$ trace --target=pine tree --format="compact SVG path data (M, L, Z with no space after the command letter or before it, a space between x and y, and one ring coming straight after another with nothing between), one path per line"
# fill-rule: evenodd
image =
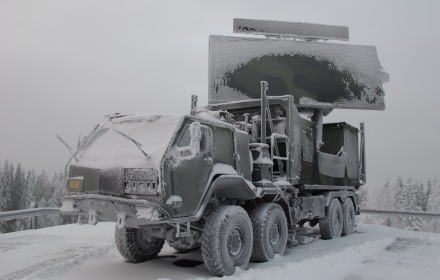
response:
M9 194L7 193L6 180L6 172L4 172L5 168L0 166L0 212L3 212L7 210L7 197ZM6 160L4 166L9 166L9 164Z
M422 211L426 211L427 205L427 198L424 190L424 186L423 182L418 183L417 179L415 184L416 190L416 204L421 210Z
M14 180L14 167L12 163L6 160L5 163L3 171L5 174L5 189L6 209L4 210L8 211L12 210L13 204L12 200L13 200L12 192L13 188ZM4 222L2 226L2 231L5 232L10 232L14 231L15 226L15 222L13 220L4 221Z
M405 186L405 197L406 199L402 201L402 205L403 209L401 210L412 211L421 211L421 208L417 204L417 195L418 191L417 190L418 186L417 181L415 181L411 178L409 178ZM410 217L404 217L402 220L404 225L408 230L417 231L421 231L421 217L412 216Z
M37 221L38 221L38 228L47 227L48 225L47 219L49 219L45 216L40 216ZM48 207L48 203L46 199L43 196L38 203L38 208L44 208Z
M5 183L6 197L5 195L6 203L6 211L10 211L12 206L12 189L14 173L14 168L12 162L11 163L7 160L6 159L3 172L5 173Z
M2 212L6 211L6 198L7 192L6 194L6 189L5 180L6 182L5 174L0 165L0 212ZM2 233L6 231L5 229L5 225L4 221L0 221L0 233Z
M403 182L403 180L401 176L399 176L396 180L394 187L396 194L394 204L394 208L398 210L404 210L402 209L403 201L407 200L406 199L406 191L405 186Z
M24 197L23 205L25 205L25 208L35 208L36 206L36 201L34 195L35 188L36 182L36 176L34 170L30 171L28 171L26 179L26 194Z
M379 198L380 203L378 207L380 209L392 209L394 205L393 206L394 200L394 196L393 189L388 180L382 187L381 190L381 194ZM392 222L391 216L385 216L384 224L388 226L391 226Z
M25 179L24 170L22 170L20 162L15 171L14 179L13 181L11 193L11 205L10 210L19 210L24 208L24 205L22 205L23 195L24 197L26 185L25 184Z
M51 183L47 175L44 170L41 174L37 176L34 192L35 201L40 202L43 198L47 201L52 195L50 192L50 188Z
M432 191L428 199L428 212L435 212L440 213L440 186L436 180L435 179L432 183ZM439 219L433 219L431 225L432 223L432 231L435 232L440 232L440 223Z
M64 182L64 177L61 171L59 174L55 174L52 179L52 184L51 188L53 189L53 193L51 198L49 202L49 207L60 207L62 203L62 199L67 193ZM51 219L51 224L54 225L59 225L63 224L64 220L64 218L59 216L52 216Z
M428 211L428 207L429 199L432 193L432 183L430 179L427 182L427 188L425 194L426 202L426 206L424 211Z
M62 198L67 195L67 190L65 186L64 177L61 171L58 175L56 173L52 181L53 191L53 193L52 198L56 201L56 205L53 207L60 207L62 203Z

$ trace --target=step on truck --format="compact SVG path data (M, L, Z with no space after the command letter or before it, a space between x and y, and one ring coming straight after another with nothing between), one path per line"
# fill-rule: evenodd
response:
M359 214L358 188L366 182L364 124L357 128L344 122L324 123L324 119L334 108L384 110L382 82L387 81L387 74L381 69L374 47L327 43L321 40L348 40L348 28L313 24L234 19L234 32L252 33L255 37L210 36L209 103L207 107L197 107L197 96L192 96L190 114L185 116L120 114L110 115L81 142L66 166L68 195L63 200L62 211L87 213L89 225L104 221L116 221L115 237L117 249L126 260L137 263L153 259L159 254L165 242L181 253L200 248L206 268L214 275L221 276L233 274L236 268L246 269L249 262L265 262L298 243L296 238L297 229L307 223L312 227L319 224L321 239L332 239L351 234L355 225L355 215Z

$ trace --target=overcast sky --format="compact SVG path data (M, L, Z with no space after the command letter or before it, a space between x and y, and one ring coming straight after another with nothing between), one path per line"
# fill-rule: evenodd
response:
M390 74L391 82L384 84L386 111L374 111L334 110L325 121L344 121L357 125L361 120L366 122L367 166L368 186L381 185L388 179L394 181L398 175L422 179L439 178L440 134L438 130L438 118L440 72L439 1L243 1L143 1L87 0L0 0L0 161L11 160L16 164L21 163L25 169L45 170L52 174L63 169L70 154L54 136L58 133L73 146L79 135L88 133L94 125L102 121L102 116L116 112L139 113L189 113L191 94L199 94L199 105L207 105L208 77L208 38L210 34L232 35L232 18L266 19L350 26L350 44L371 45L376 46L382 67Z

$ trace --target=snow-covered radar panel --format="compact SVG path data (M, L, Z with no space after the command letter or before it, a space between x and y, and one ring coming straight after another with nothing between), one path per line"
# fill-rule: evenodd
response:
M375 47L332 43L317 41L331 39L348 40L348 28L344 27L299 23L290 23L275 21L267 21L234 19L234 32L264 35L268 38L253 38L218 36L210 36L209 63L209 104L215 104L260 98L260 81L267 81L270 85L267 94L271 96L293 95L297 107L314 108L337 108L381 110L385 110L383 83L389 80L388 74L381 68Z

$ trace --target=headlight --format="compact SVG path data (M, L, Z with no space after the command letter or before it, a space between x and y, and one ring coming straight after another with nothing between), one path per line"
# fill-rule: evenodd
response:
M80 177L73 177L68 179L68 190L71 191L82 191L83 189L83 182L84 178L82 176Z

